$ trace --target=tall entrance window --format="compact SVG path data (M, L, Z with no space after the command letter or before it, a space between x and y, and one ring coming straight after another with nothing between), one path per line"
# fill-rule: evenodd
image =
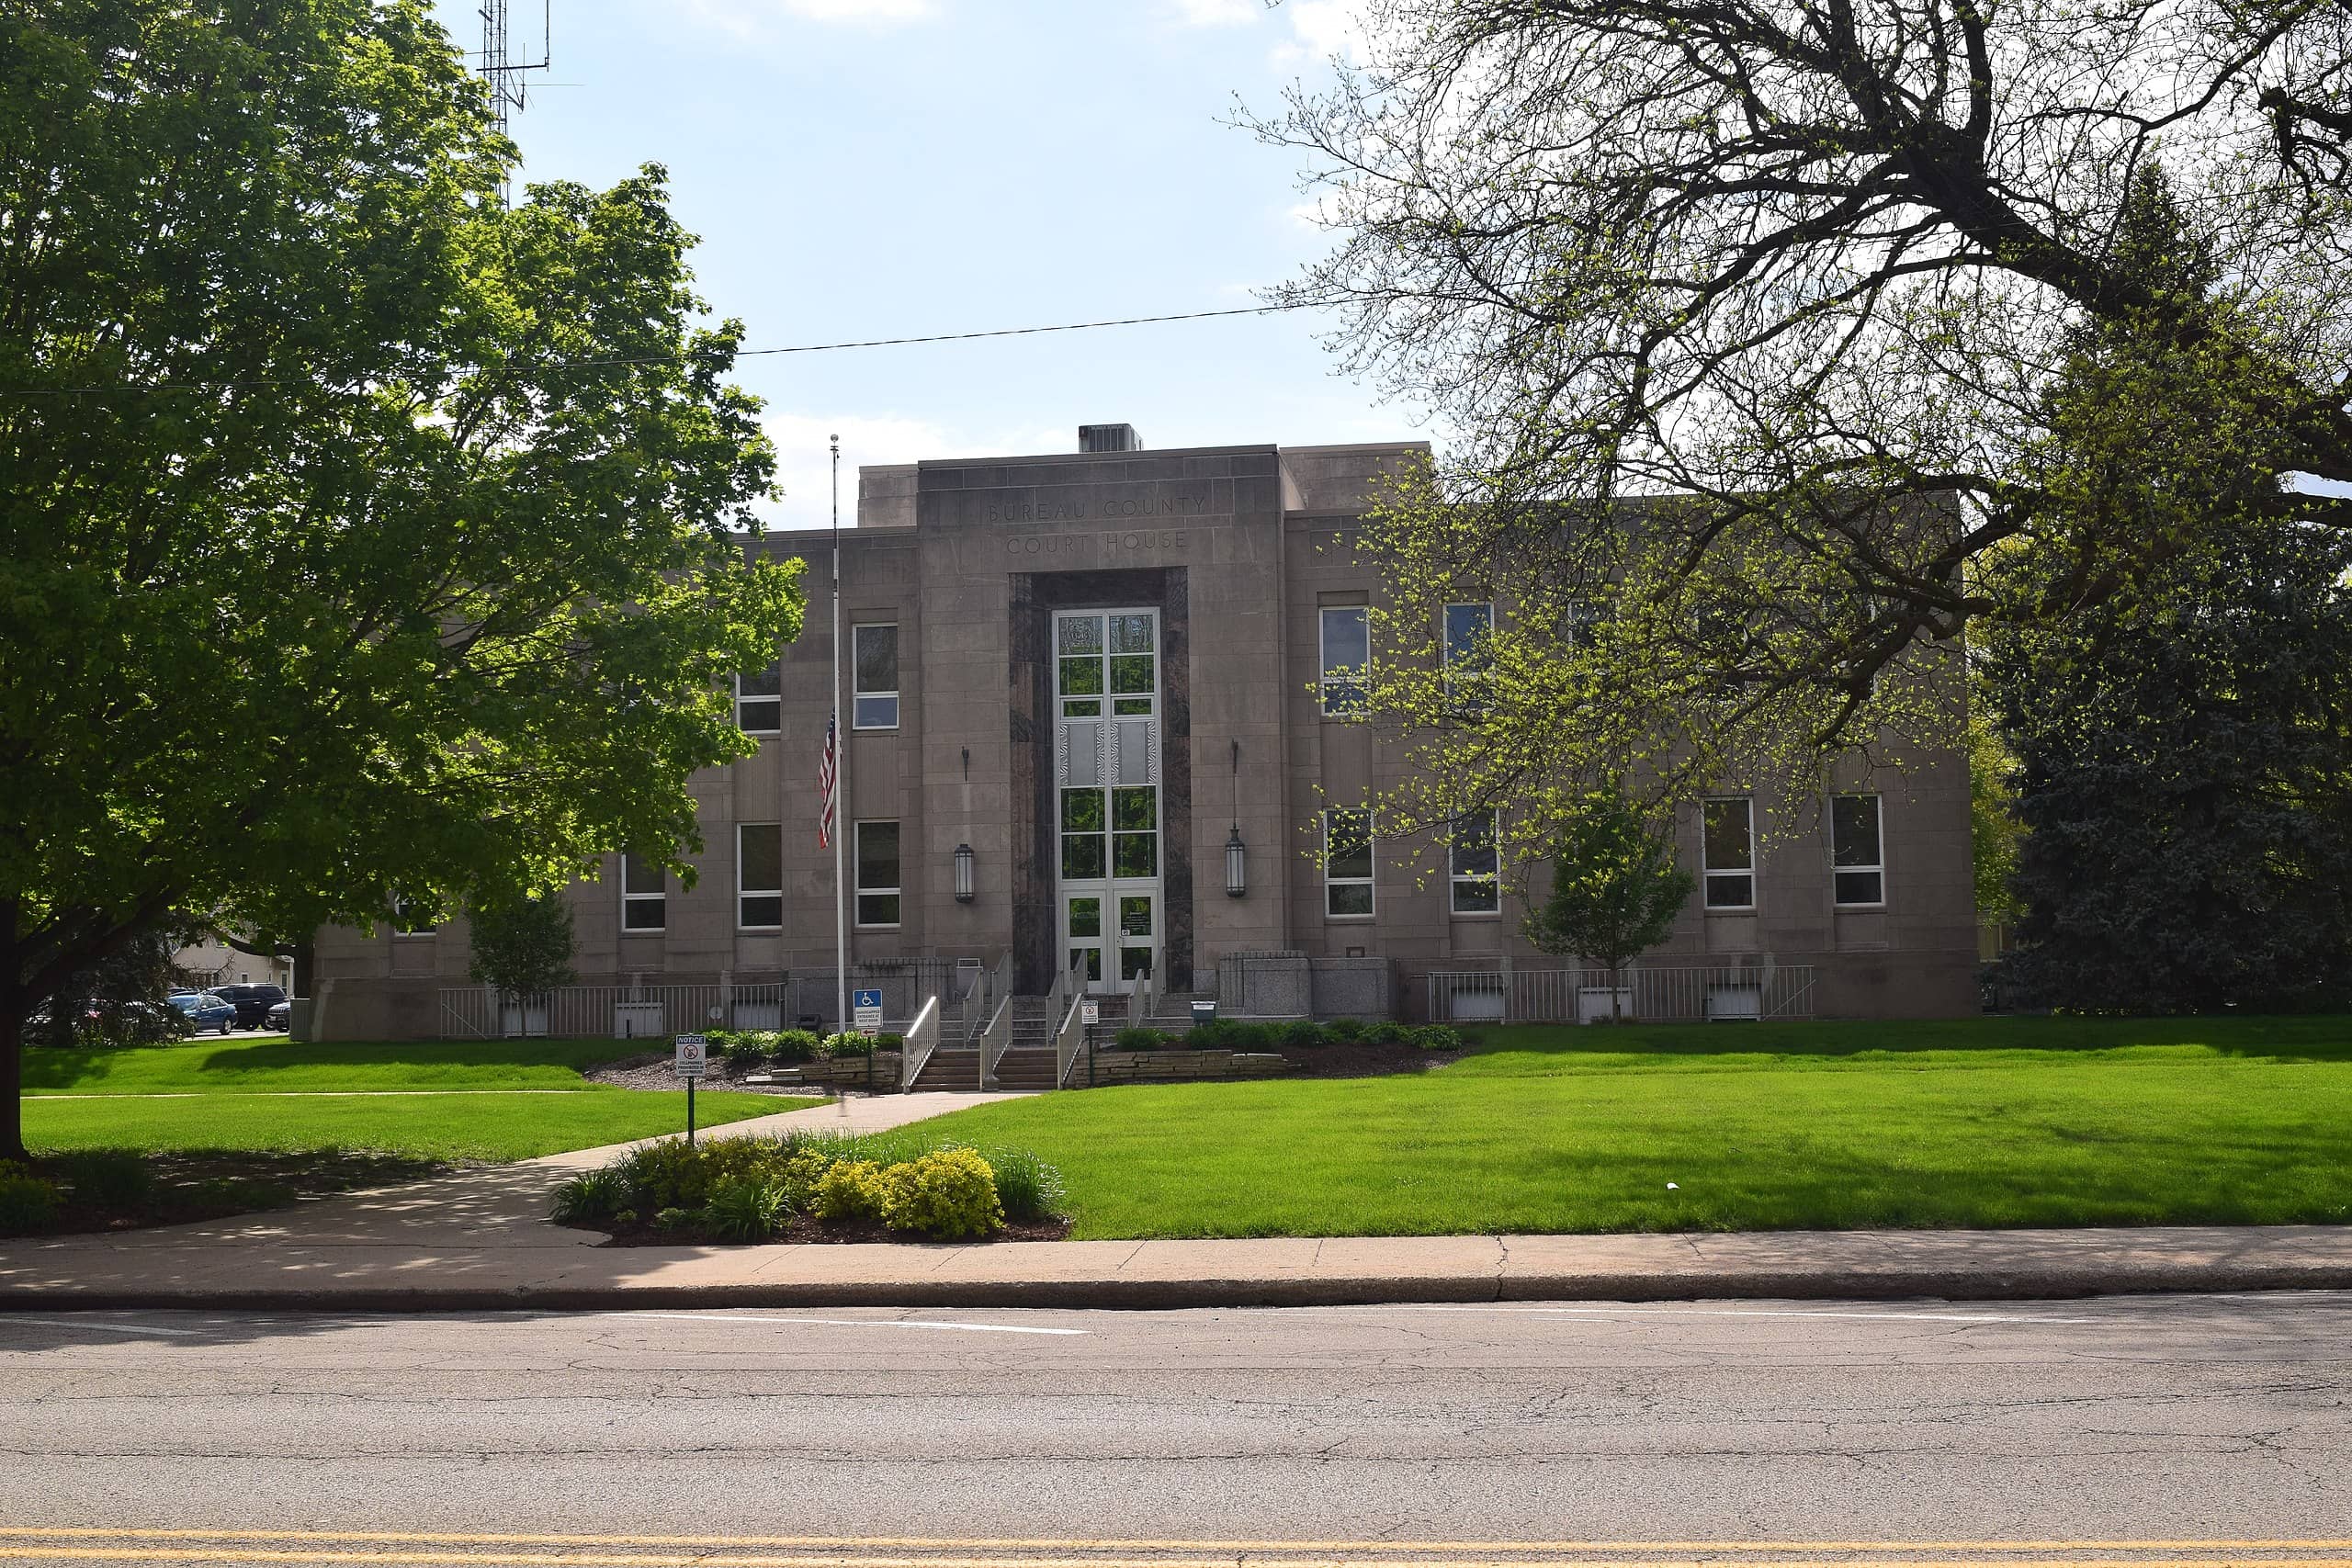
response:
M1159 613L1144 609L1057 614L1054 626L1057 803L1062 950L1057 959L1099 989L1125 990L1159 963L1162 879Z

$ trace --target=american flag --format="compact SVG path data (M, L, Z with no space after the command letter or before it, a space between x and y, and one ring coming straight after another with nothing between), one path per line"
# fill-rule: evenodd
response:
M818 774L821 799L819 829L820 848L829 848L835 813L837 716L836 713L830 716Z

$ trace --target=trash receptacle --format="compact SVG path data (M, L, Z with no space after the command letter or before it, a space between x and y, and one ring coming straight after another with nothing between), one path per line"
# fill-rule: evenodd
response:
M1217 1003L1214 1000L1193 1000L1190 1005L1192 1022L1196 1025L1211 1022L1216 1018Z

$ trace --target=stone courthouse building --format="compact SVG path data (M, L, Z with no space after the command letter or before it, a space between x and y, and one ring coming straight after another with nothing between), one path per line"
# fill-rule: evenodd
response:
M1524 942L1520 899L1498 894L1492 845L1382 840L1357 807L1383 785L1384 755L1355 712L1366 648L1365 606L1390 587L1351 547L1377 478L1426 450L1418 445L1142 450L1126 426L1088 426L1077 452L862 469L854 525L841 532L844 786L854 961L873 975L1010 975L1015 994L1046 993L1061 965L1115 993L1148 969L1160 994L1219 996L1228 1014L1574 1017L1608 993ZM1921 1016L1973 1011L1974 948L1966 765L1957 753L1897 777L1854 773L1828 803L1750 797L1734 782L1682 816L1680 849L1702 886L1631 999L1645 1016ZM651 1034L684 1025L645 1001L664 987L698 987L695 1016L758 1026L832 1014L833 853L819 845L819 761L831 700L830 534L771 533L750 547L808 560L808 626L772 670L740 681L736 711L758 754L695 779L704 840L691 889L626 856L571 891L583 984L614 988L585 1028ZM462 1033L486 1027L469 1002L463 924L321 933L314 1032L331 1039ZM1493 618L1494 604L1430 604L1457 641Z

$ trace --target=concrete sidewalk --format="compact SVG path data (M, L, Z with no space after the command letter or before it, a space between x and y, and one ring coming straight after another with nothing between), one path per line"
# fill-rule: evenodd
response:
M626 1145L566 1154L206 1224L0 1244L0 1311L111 1307L372 1311L753 1306L1024 1306L1136 1308L1518 1300L2052 1298L2115 1293L2352 1288L2352 1227L2179 1227L2118 1230L1589 1235L605 1247L599 1235L547 1222L549 1192L569 1173L603 1164ZM942 1094L878 1097L727 1125L729 1134L814 1125L873 1132L1006 1096Z

